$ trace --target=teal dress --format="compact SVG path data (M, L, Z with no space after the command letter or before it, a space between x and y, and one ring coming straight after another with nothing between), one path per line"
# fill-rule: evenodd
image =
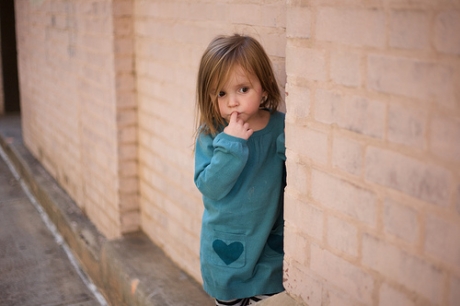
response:
M271 114L269 122L265 128L256 132L247 140L231 136L222 132L215 135L200 134L197 139L195 153L195 184L202 194L205 208L202 220L200 251L201 269L205 291L215 299L226 300L280 292L284 290L282 282L283 248L283 194L285 183L284 113L276 112Z

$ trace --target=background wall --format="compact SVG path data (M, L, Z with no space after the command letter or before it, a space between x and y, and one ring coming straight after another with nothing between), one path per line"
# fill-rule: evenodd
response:
M309 305L455 305L460 298L460 17L460 3L455 0L430 1L392 0L221 0L217 1L103 0L84 1L36 0L16 2L19 64L23 126L26 144L107 237L115 238L140 228L180 266L199 281L199 236L202 207L201 198L193 183L193 151L195 84L199 60L208 43L217 34L243 33L252 35L260 41L272 59L282 92L286 91L288 179L286 194L285 285L289 295Z
M107 237L118 237L121 233L139 229L139 207L137 198L136 103L134 93L133 50L132 21L132 1L65 1L61 0L43 1L16 1L17 38L24 140L31 151L45 166Z
M458 305L460 289L460 35L459 1L291 1L287 0L287 47L286 56L287 90L287 151L288 183L285 208L286 230L285 256L286 289L311 305Z

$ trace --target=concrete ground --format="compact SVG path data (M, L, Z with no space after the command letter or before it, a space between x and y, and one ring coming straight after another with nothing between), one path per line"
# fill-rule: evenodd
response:
M213 300L202 290L201 285L181 270L142 232L126 235L119 239L108 241L95 227L72 200L23 145L20 116L0 116L0 149L18 174L19 182L13 175L2 159L0 162L0 305L80 305L84 306L104 304L104 299L109 305L160 306L214 306ZM269 306L300 306L287 293L283 293L257 304ZM42 210L60 237L58 243L44 223L37 209ZM90 288L97 287L102 296L92 292L78 274L81 269L89 278ZM71 251L80 270L74 268L62 245ZM25 184L36 201L31 202L19 184Z
M72 265L64 249L56 240L41 218L39 213L25 193L19 182L13 175L4 160L0 158L0 293L0 305L79 305L83 306L101 305Z

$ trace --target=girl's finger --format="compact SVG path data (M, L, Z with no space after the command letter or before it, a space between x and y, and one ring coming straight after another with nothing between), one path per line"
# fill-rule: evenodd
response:
M236 112L232 112L230 118L230 122L236 122L238 115L238 113Z

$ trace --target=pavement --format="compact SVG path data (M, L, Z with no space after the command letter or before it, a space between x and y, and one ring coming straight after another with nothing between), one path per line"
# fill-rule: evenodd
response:
M20 177L15 177L14 170L9 168L4 154L0 160L0 305L76 305L87 306L106 305L105 301L98 293L91 290L91 283L86 279L81 277L81 270L76 269L74 262L69 257L67 251L63 246L62 239L57 233L53 233L43 219L43 213L21 185Z
M102 305L77 272L61 244L55 238L42 219L39 213L3 159L0 159L0 293L0 305L80 305L84 306L97 305Z
M152 243L150 239L142 232L133 233L114 240L107 240L81 211L75 203L32 155L23 144L20 115L0 116L0 305L44 305L49 306L66 305L77 306L102 305L125 306L209 306L214 305L213 301L202 289L201 285L174 264L159 247ZM285 292L257 304L265 306L301 306Z

